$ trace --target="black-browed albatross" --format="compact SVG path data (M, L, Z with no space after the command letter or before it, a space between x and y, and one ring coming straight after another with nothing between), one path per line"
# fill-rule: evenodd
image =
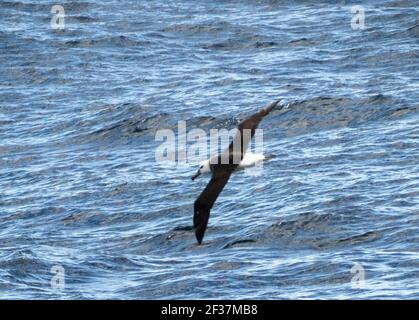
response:
M239 124L237 133L227 149L221 154L207 160L201 164L197 172L192 178L193 180L202 174L211 172L212 176L206 187L194 203L194 211L193 222L196 238L199 244L202 242L208 222L210 211L219 195L228 181L232 173L239 167L244 167L252 165L267 158L265 156L250 153L246 153L250 140L254 135L260 121L275 108L280 101L276 101L244 120Z

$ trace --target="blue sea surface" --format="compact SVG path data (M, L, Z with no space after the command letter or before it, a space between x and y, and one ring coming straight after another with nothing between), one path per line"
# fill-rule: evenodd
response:
M364 29L353 28L353 8L359 1L283 1L265 0L211 1L196 0L112 1L68 1L0 0L0 298L5 299L419 299L419 8L417 0L362 0L365 17ZM178 121L186 121L188 129L234 128L241 119L278 98L290 105L286 112L276 109L262 121L264 151L277 157L264 163L260 176L235 172L213 208L203 245L197 245L192 227L193 203L208 182L208 178L190 179L197 169L197 163L171 165L155 161L156 133L163 128L177 131ZM53 4L64 8L64 29L54 29L51 24Z

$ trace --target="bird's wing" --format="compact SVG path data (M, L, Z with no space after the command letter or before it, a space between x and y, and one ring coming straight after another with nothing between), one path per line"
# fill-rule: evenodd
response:
M235 154L240 153L242 159L247 150L249 143L251 139L254 135L255 131L263 117L270 113L277 105L281 101L279 100L270 104L266 107L241 122L238 127L238 131L232 142L230 143L229 148L224 153Z
M206 187L197 199L194 204L194 214L193 221L195 230L195 234L198 242L200 245L204 236L208 221L211 208L219 195L228 181L231 174L236 166L231 165L229 166L217 167L215 168L211 179Z

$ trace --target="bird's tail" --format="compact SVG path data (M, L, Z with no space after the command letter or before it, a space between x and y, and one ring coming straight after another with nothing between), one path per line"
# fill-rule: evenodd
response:
M264 156L264 160L268 160L276 158L277 156L273 154L265 154Z

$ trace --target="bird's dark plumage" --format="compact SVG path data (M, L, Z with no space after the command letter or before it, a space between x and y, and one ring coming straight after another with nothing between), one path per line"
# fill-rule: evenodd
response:
M269 105L240 123L238 128L238 132L229 146L222 154L218 156L218 162L214 164L210 164L212 175L211 179L206 187L194 203L194 215L193 220L197 241L201 245L209 219L210 211L219 195L228 181L232 173L236 169L247 150L250 141L253 136L258 125L265 115L271 112L274 107L280 102L276 101Z

